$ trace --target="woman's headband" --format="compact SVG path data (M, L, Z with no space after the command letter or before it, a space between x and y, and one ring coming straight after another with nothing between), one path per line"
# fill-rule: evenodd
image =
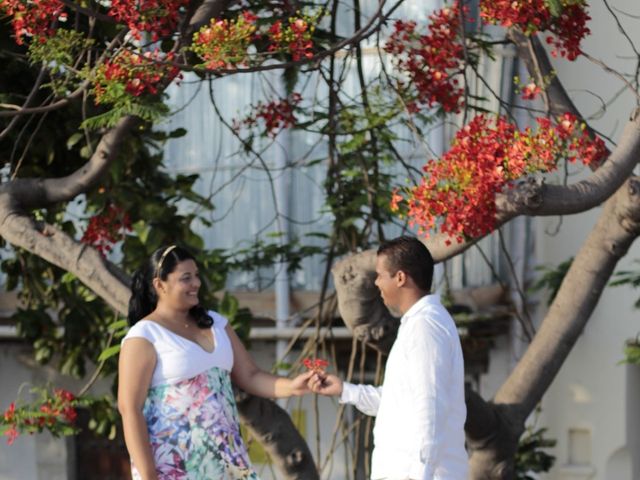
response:
M176 248L177 248L177 245L171 245L165 249L160 258L157 265L156 275L159 279L163 263L166 257L170 252Z

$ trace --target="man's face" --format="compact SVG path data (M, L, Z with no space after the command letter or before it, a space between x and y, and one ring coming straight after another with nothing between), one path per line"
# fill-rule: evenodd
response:
M383 255L378 255L376 262L376 276L375 285L379 288L383 302L388 309L396 316L399 312L399 299L400 287L398 283L398 277L397 272L391 272L388 267L386 257Z

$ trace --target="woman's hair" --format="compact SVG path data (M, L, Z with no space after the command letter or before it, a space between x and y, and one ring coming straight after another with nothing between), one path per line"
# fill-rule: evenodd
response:
M158 299L153 283L155 276L164 281L170 273L174 271L178 263L188 259L195 260L194 256L184 249L174 245L162 247L155 251L146 262L133 274L131 288L132 293L129 301L128 320L130 327L148 315L156 308ZM204 307L198 305L191 308L189 312L200 328L210 328L214 321L208 314Z

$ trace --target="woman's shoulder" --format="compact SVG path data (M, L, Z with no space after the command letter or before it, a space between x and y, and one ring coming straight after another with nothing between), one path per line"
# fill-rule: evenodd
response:
M154 343L157 337L158 325L154 322L150 320L143 319L138 321L132 326L129 329L122 341L123 342L128 339L133 338L143 338L147 340L152 343Z
M207 313L212 319L213 321L213 327L216 327L224 329L228 323L228 320L224 316L217 312L213 310L208 310Z

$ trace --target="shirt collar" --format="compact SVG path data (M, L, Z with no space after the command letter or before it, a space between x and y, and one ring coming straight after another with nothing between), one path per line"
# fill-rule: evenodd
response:
M401 325L405 323L409 318L417 313L427 306L432 305L441 305L440 296L439 294L429 294L422 297L407 310L401 318Z

